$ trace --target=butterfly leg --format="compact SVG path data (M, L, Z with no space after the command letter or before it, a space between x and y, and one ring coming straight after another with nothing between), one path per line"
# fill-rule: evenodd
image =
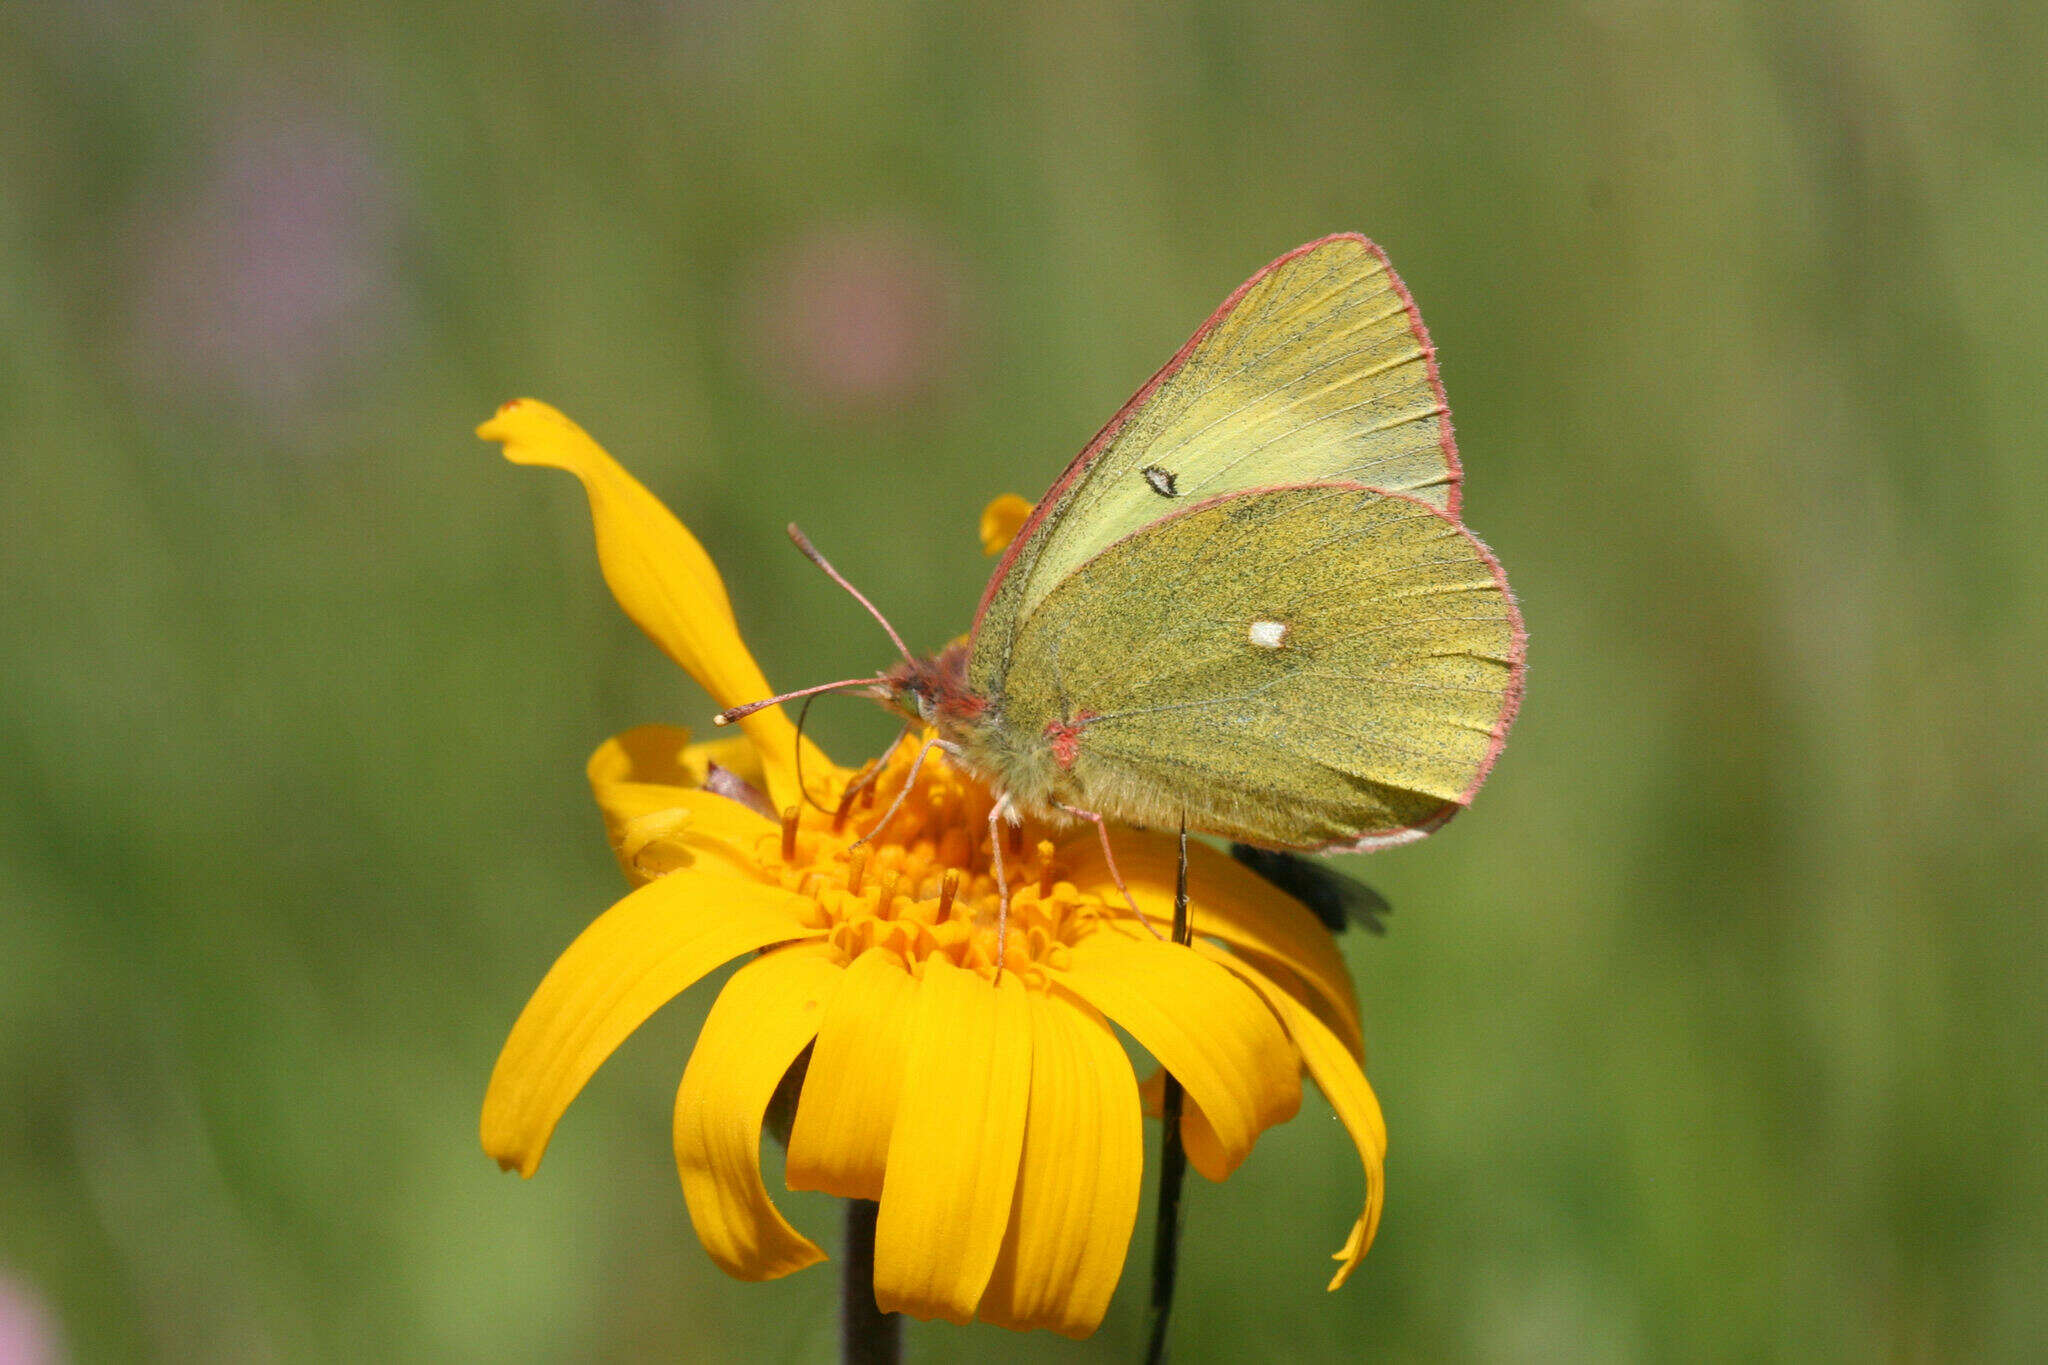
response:
M1168 939L1139 907L1117 868L1107 831L1105 817L1099 813L1059 804L1059 809L1066 813L1092 822L1096 828L1108 871L1135 916L1156 939L1164 943Z
M914 728L911 724L906 724L879 757L864 767L848 785L841 799L842 804L847 804L877 780L889 761Z
M877 823L849 847L856 848L866 844L878 834L896 814L914 786L926 756L939 741L934 737L925 741L916 754L900 791L890 807Z
M998 933L995 979L1000 982L1005 958L1007 923L1010 901L1010 896L1003 859L1001 821L1006 815L1014 818L1015 808L1008 793L1003 793L992 806L988 818L992 868L999 894Z

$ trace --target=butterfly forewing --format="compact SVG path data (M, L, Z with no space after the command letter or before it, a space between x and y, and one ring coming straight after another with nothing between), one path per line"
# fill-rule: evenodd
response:
M1341 235L1292 251L1251 278L1066 471L1020 536L989 588L976 624L974 682L983 689L1000 688L1015 630L1060 584L1102 549L1161 517L1228 493L1322 480L1344 480L1404 493L1455 514L1458 468L1432 352L1412 302L1378 248L1357 235Z
M1522 649L1520 620L1493 557L1449 515L1422 501L1345 484L1315 484L1234 494L1186 509L1125 536L1060 581L1019 625L1000 702L1005 725L1021 734L1078 726L1070 774L1083 799L1132 821L1171 827L1185 811L1191 828L1267 846L1309 848L1393 842L1433 828L1470 798L1496 754L1515 705Z

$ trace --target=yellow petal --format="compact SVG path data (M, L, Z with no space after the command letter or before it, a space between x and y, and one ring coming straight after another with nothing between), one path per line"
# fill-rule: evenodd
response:
M811 1041L831 1001L839 992L846 973L826 949L800 947L766 953L732 975L709 1013L681 1080L674 1116L675 1153L687 1206L698 1237L719 1267L741 1280L771 1280L825 1259L823 1251L788 1225L770 1200L760 1173L760 1136L766 1109L785 1072Z
M911 1046L880 1204L876 1238L875 1296L882 1310L964 1323L972 1319L1002 1247L1018 1173L1031 1077L1031 1028L1024 988L1013 972L998 984L939 959L930 959L919 982Z
M681 807L684 794L702 784L688 781L681 769L681 756L687 745L687 731L650 724L610 738L592 753L585 770L613 848L634 884L649 880L654 869L644 868L626 852L627 834L638 823Z
M743 732L690 744L682 751L681 762L685 772L694 776L693 786L703 786L713 762L767 795L767 776L759 751ZM837 772L836 766L828 763L825 772ZM814 776L807 767L805 776L808 781Z
M980 1318L1016 1330L1046 1327L1076 1339L1091 1334L1101 1321L1120 1276L1138 1208L1143 1166L1142 1122L1132 1070L1122 1046L1099 1013L1076 999L1034 993L1029 996L1033 1031L1031 1090L1020 1173L1005 1245L980 1306Z
M688 729L654 724L634 728L604 742L586 763L586 772L601 809L615 832L617 823L680 804L675 792L704 789L714 764L767 796L766 778L759 753L744 733L693 743ZM804 776L807 783L836 790L846 777L845 771L829 763L817 774L807 765Z
M588 759L585 773L596 790L615 784L696 789L703 787L711 763L717 763L758 788L765 779L759 755L745 734L732 734L705 742L691 743L691 731L679 727L652 724L636 727L606 741Z
M1015 494L1004 494L991 501L981 514L979 529L981 542L985 555L992 556L1002 553L1009 545L1033 511L1033 504Z
M919 989L899 957L882 949L869 949L847 967L847 985L828 1010L809 1063L788 1147L786 1175L789 1188L818 1190L841 1197L877 1200L882 1194L887 1160L915 1024Z
M1219 850L1191 840L1188 851L1192 925L1196 936L1215 938L1254 958L1281 964L1309 985L1318 1010L1362 1056L1361 1032L1353 983L1332 934L1310 911ZM1177 868L1177 838L1167 835L1118 829L1114 837L1117 866L1138 905L1162 929L1171 924ZM1123 900L1108 874L1091 829L1088 839L1070 839L1067 850L1076 887L1102 896L1112 906Z
M1199 1104L1183 1092L1181 1128L1183 1150L1194 1169L1212 1181L1220 1182L1230 1174L1228 1155ZM1164 1081L1167 1073L1162 1069L1154 1071L1139 1087L1140 1100L1146 1117L1162 1119L1164 1110Z
M1353 1054L1330 1028L1285 991L1264 980L1255 969L1205 945L1202 950L1250 984L1280 1017L1312 1076L1345 1127L1360 1154L1366 1181L1365 1205L1343 1247L1333 1255L1341 1264L1327 1288L1339 1289L1369 1249L1376 1234L1384 1202L1384 1163L1388 1137L1379 1103Z
M562 1113L601 1063L647 1017L710 970L756 947L817 935L797 915L808 901L762 883L688 870L659 879L627 895L582 932L550 969L516 1021L493 1071L483 1106L480 1134L485 1151L505 1167L531 1176Z
M1165 1069L1155 1067L1151 1074L1138 1083L1139 1094L1145 1117L1158 1118L1162 1116Z
M509 402L477 429L480 438L500 442L509 460L564 469L580 479L590 502L601 569L620 606L660 648L692 675L722 709L771 695L764 677L741 639L722 580L704 549L667 508L576 425L551 406L528 398ZM780 808L799 800L794 760L799 738L779 706L757 712L740 723L759 751L775 804ZM804 755L806 767L823 773L827 760L811 746Z
M1218 1141L1213 1178L1222 1179L1244 1159L1260 1132L1293 1116L1300 1104L1299 1058L1272 1012L1253 991L1224 970L1184 947L1102 930L1073 944L1066 969L1054 972L1055 978L1114 1020L1181 1081L1188 1094L1201 1108Z
M1196 1171L1211 1181L1220 1182L1228 1177L1235 1165L1227 1149L1199 1103L1189 1096L1184 1098L1181 1128L1183 1149L1190 1163Z
M610 739L593 753L586 770L615 852L630 881L639 884L682 867L748 876L756 865L761 837L777 833L777 824L736 801L701 788L703 752L717 745L684 745L688 732L665 726L643 726ZM693 760L700 765L693 782L686 768ZM734 737L743 751L752 749L746 738Z

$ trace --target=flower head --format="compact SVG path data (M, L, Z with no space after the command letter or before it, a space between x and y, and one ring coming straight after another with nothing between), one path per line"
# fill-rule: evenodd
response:
M632 892L601 916L560 956L516 1022L492 1077L482 1114L483 1147L503 1165L531 1175L561 1114L598 1066L652 1012L723 962L755 953L721 990L685 1069L675 1108L675 1153L693 1226L717 1264L740 1279L773 1279L824 1258L773 1206L760 1175L759 1136L773 1094L808 1051L786 1159L789 1186L879 1201L874 1292L885 1311L1087 1335L1099 1324L1119 1275L1138 1203L1142 1162L1141 1093L1114 1022L1185 1086L1183 1133L1191 1164L1214 1180L1228 1176L1264 1130L1296 1112L1305 1067L1349 1130L1364 1165L1366 1193L1330 1286L1340 1285L1368 1248L1379 1217L1385 1126L1361 1068L1362 1042L1350 980L1329 936L1306 910L1212 849L1191 846L1193 946L1161 942L1132 915L1091 831L1024 823L1002 835L1011 902L1000 972L989 790L945 762L925 762L893 816L875 828L912 773L909 745L865 776L832 764L772 706L746 717L742 736L696 745L683 730L648 725L611 739L592 756L588 774ZM623 608L724 707L768 695L709 557L678 521L576 426L544 403L510 402L478 431L516 461L566 468L585 484L605 575ZM1171 918L1177 853L1169 838L1117 829L1116 864L1138 908L1155 921Z

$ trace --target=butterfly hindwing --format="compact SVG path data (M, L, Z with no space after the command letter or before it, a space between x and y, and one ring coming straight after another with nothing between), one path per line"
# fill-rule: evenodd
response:
M1236 493L1179 511L1121 538L1066 576L1020 624L995 701L1015 734L1070 734L1067 768L1084 799L1133 821L1172 828L1184 812L1191 828L1269 847L1328 848L1396 843L1433 829L1470 798L1498 750L1517 699L1522 642L1520 620L1495 560L1453 517L1422 501L1349 484L1320 483Z
M1455 515L1459 472L1433 353L1411 299L1376 245L1347 233L1306 245L1270 264L1239 289L1067 469L1023 529L990 584L975 623L975 684L985 688L999 679L1019 624L1073 572L1106 547L1159 518L1231 492L1337 479L1405 493Z

